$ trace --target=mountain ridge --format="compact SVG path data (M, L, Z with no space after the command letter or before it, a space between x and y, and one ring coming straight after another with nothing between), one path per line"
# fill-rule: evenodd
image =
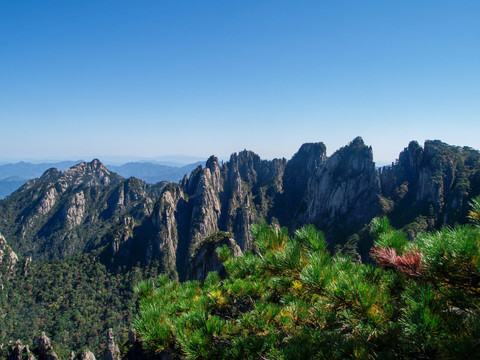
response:
M264 221L275 222L292 230L310 222L324 232L331 245L344 244L349 237L360 231L375 216L388 214L398 226L426 227L432 228L465 220L468 200L480 192L480 156L478 150L453 146L437 141L426 141L424 147L413 141L402 151L394 164L376 169L371 149L358 137L328 157L324 143L303 144L291 159L262 160L257 154L246 150L231 155L229 161L220 164L215 156L210 157L204 166L200 165L178 183L166 182L151 186L135 178L125 179L109 170L98 160L78 164L63 172L51 168L38 179L31 180L9 198L0 202L0 213L4 218L0 228L17 252L25 256L61 258L77 253L98 249L112 266L159 261L161 270L184 279L189 277L187 269L192 256L205 239L220 231L231 233L236 245L243 251L253 248L250 225Z
M159 163L158 162L129 162L122 165L105 165L106 168L126 178L135 177L143 180L150 184L155 184L162 181L173 181L177 182L182 179L184 175L189 173L200 164L205 164L200 161L189 164L182 164L163 162ZM28 181L42 176L44 172L51 168L55 168L61 171L63 171L84 161L67 161L52 163L41 163L37 164L25 162L12 163L0 165L0 200L8 196Z

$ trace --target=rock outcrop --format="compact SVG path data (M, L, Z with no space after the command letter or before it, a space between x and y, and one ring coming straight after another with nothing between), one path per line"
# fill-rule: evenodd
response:
M113 329L109 328L107 332L107 341L103 359L106 360L120 360L120 352L118 346L116 345L114 340Z
M277 195L272 213L279 221L284 226L292 227L296 222L300 211L304 211L306 205L304 200L309 180L316 171L327 159L326 152L326 146L322 143L306 143L301 146L297 153L293 155L292 159L287 162L282 180L282 189Z
M418 216L427 216L438 226L464 221L468 210L468 203L470 198L480 193L479 182L479 173L480 156L479 152L470 148L451 146L437 140L425 142L424 149L415 142L411 142L400 155L398 161L390 167L386 167L380 170L379 175L383 195L392 202L391 216L396 222L397 226L414 221Z
M228 246L233 256L240 256L242 252L231 233L219 232L204 239L197 247L195 251L191 256L188 268L188 280L197 280L202 281L205 279L209 272L214 271L218 272L222 276L225 272L223 265L220 261L217 256L216 250L220 247L225 245Z
M14 344L10 343L8 347L8 354L6 358L8 360L35 360L34 356L30 350L28 345L23 345L21 341L17 340Z
M96 360L96 359L93 353L87 349L86 349L82 351L77 357L78 360Z
M3 290L4 285L3 280L9 280L13 276L16 265L18 261L18 257L14 251L10 247L1 233L0 236L0 291Z
M38 350L39 360L57 360L59 359L51 344L50 339L46 336L45 332L42 332L40 337L38 341Z
M160 254L167 272L177 271L181 279L185 279L188 264L192 255L206 238L219 231L227 231L232 233L239 247L243 250L251 248L252 240L250 229L251 224L266 219L273 206L275 196L281 189L282 178L286 160L263 161L257 154L247 151L232 155L229 162L220 166L217 158L212 156L208 159L205 168L199 167L193 171L189 178L185 178L180 184L172 184L166 187L155 206L152 219L153 226L157 229L154 247L147 252L154 254Z
M8 270L12 271L14 268L18 260L18 256L16 254L10 247L7 243L5 238L1 233L0 235L0 264L4 269L8 271Z

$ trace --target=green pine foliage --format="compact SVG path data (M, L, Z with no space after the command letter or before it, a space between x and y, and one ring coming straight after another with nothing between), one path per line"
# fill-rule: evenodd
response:
M468 215L468 217L473 224L477 226L480 226L480 196L475 197L470 203L471 209Z
M233 259L227 247L218 249L219 258L223 261L228 275L222 280L217 273L211 273L203 283L195 281L179 283L164 276L143 282L135 288L140 301L139 315L134 322L134 326L145 347L152 351L190 359L347 359L440 359L475 358L480 356L480 295L479 288L480 236L478 227L464 226L421 235L415 242L410 242L406 234L392 228L385 217L372 221L371 231L376 240L371 253L377 264L363 264L351 257L338 253L332 256L322 235L311 225L298 230L290 238L286 230L264 224L254 227L253 234L256 240L256 251Z

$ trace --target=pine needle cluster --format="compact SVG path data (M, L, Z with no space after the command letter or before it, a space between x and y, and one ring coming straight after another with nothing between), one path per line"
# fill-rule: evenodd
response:
M138 284L136 291L140 300L140 312L134 324L137 332L145 347L156 352L191 359L417 359L439 359L480 358L480 228L470 225L445 228L438 232L421 234L414 243L401 231L393 229L385 217L371 222L371 231L376 240L371 255L376 264L363 264L354 258L340 254L330 254L323 235L312 226L302 227L290 238L286 230L262 224L253 228L257 251L233 258L227 246L218 249L219 259L223 262L228 275L222 280L216 272L209 274L205 282L190 281L181 284L164 276Z

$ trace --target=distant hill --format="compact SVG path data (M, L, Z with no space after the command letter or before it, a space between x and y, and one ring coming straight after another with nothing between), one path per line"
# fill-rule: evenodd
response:
M9 195L13 192L19 188L29 180L25 179L15 176L13 176L0 180L0 199L2 199Z
M56 168L63 171L81 162L81 160L76 161L66 161L51 163L41 163L37 164L26 162L11 163L0 165L0 199L4 198L19 188L29 180L40 177L48 168Z
M83 160L76 160L74 161L66 161L50 163L42 163L36 164L28 162L22 162L12 163L0 165L0 180L2 180L11 177L17 177L23 179L28 180L39 177L48 169L53 167L59 169L57 170L63 171L81 162Z

